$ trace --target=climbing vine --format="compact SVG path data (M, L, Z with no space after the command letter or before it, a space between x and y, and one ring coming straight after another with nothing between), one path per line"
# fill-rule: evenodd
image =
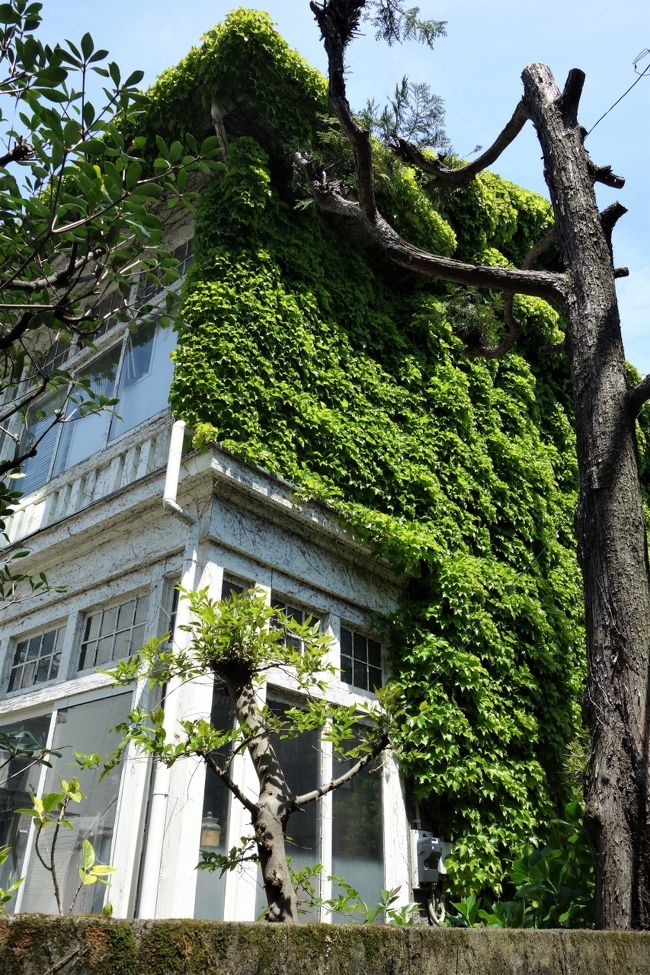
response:
M498 361L469 358L463 350L472 333L497 334L501 327L500 297L428 282L382 264L349 241L336 225L302 204L289 165L289 145L309 145L334 159L323 81L274 31L267 15L237 10L206 36L204 45L163 75L153 90L154 108L144 126L206 130L207 106L218 104L228 132L227 167L201 191L196 220L195 256L182 307L172 400L173 411L238 455L294 482L303 498L313 497L335 508L346 526L409 579L401 609L386 627L395 680L402 688L403 714L396 749L423 813L436 829L457 841L452 876L456 890L498 889L505 867L562 807L567 789L562 773L566 750L577 731L582 674L581 591L573 540L576 475L573 435L563 363L537 357L538 347L561 340L561 323L552 309L536 298L518 298L516 311L525 325L525 350ZM489 173L444 200L429 197L413 171L377 147L379 205L410 240L443 253L495 263L517 263L549 226L547 202Z

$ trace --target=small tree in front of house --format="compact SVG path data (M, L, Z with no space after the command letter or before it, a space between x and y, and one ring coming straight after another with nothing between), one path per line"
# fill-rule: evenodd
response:
M130 741L168 766L185 757L200 757L251 815L252 835L227 855L204 854L201 866L213 869L231 869L245 859L259 859L267 901L266 920L295 923L298 912L298 897L286 850L290 816L351 780L388 746L388 714L379 702L369 702L367 707L335 705L325 699L326 685L337 671L325 658L331 641L313 620L300 623L269 603L258 593L236 595L217 602L204 590L182 592L190 607L193 621L182 628L190 634L188 649L175 649L166 638L150 640L138 654L120 663L112 674L117 684L126 685L143 677L153 686L165 687L173 679L185 681L210 675L227 693L235 720L227 727L216 727L207 719L181 720L171 739L165 727L163 707L132 709L127 722L118 728L123 736L115 761ZM331 742L337 757L350 764L343 774L302 795L294 795L272 739L299 738L304 732L319 730L323 740ZM290 674L301 701L277 714L265 703L262 691L273 669ZM248 749L260 784L257 800L250 799L233 775L233 758Z

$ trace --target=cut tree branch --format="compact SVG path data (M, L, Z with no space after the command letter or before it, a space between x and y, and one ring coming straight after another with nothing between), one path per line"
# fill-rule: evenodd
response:
M318 172L312 161L300 153L296 153L294 157L296 168L304 178L308 189L319 208L345 218L352 219L362 231L368 242L380 248L392 262L400 266L439 279L470 286L509 292L518 292L542 298L555 305L563 306L567 284L565 275L551 272L512 269L469 264L423 251L405 241L378 213L374 222L369 221L358 204L345 198L337 183L330 183L322 170Z
M588 158L587 162L589 174L591 178L594 182L599 182L610 187L618 189L623 188L625 184L625 178L613 173L611 166L597 166Z
M637 416L645 403L650 399L650 373L638 384L629 390L627 395L628 407L633 417Z
M585 80L585 72L577 68L572 68L569 72L560 100L560 108L563 119L568 128L577 125L577 111Z
M432 175L433 179L426 185L430 188L450 189L467 185L475 175L494 163L508 146L512 143L524 126L528 118L528 114L521 100L516 107L511 118L491 146L470 163L455 169L445 166L439 158L431 158L416 147L402 139L398 140L397 155L404 160L422 171Z
M309 792L294 798L291 806L292 810L298 809L310 802L319 799L343 785L355 776L381 753L389 745L389 738L387 734L383 734L375 743L370 751L338 778L332 780Z

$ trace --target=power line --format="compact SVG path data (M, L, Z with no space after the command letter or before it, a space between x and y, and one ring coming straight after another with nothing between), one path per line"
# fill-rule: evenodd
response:
M595 128L629 93L639 82L642 78L650 72L650 62L642 72L637 72L637 66L640 61L650 54L650 49L646 48L639 53L633 62L634 69L638 76L635 80L629 87L597 120L587 133L588 136Z

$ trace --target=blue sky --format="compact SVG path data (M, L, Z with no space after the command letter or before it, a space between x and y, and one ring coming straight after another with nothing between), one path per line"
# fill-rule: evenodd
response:
M447 37L439 40L433 53L417 44L391 48L373 42L371 29L350 48L349 98L353 106L361 106L370 95L382 100L405 73L413 80L426 81L446 102L447 130L456 151L467 154L477 144L488 145L510 115L521 94L520 73L527 63L540 60L550 65L561 88L570 67L582 67L587 76L579 114L588 130L635 79L632 59L650 44L650 8L646 0L623 0L615 10L607 0L547 0L544 5L527 0L420 0L422 15L447 21ZM615 229L615 263L630 266L631 277L618 283L627 358L643 373L650 372L650 134L650 73L601 121L587 141L594 162L609 165L627 180L623 191L598 189L602 207L619 198L629 211ZM146 72L144 84L153 81L159 72L178 61L209 27L223 18L235 4L221 0L137 0L115 0L110 4L89 0L44 0L44 32L50 42L66 37L76 41L89 30L98 46L107 48L125 72L139 67ZM286 39L314 65L324 70L325 60L307 0L263 0L251 7L268 10ZM530 124L493 168L504 176L546 195L539 148Z

